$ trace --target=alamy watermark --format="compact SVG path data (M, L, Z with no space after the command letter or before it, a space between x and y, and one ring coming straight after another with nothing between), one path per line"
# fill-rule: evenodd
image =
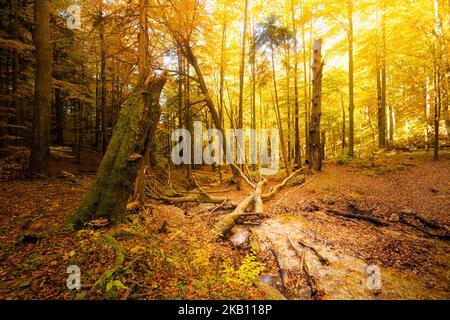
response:
M171 138L173 142L179 142L172 150L171 155L172 162L176 165L187 164L204 164L211 165L215 164L219 165L226 164L241 164L260 165L260 174L266 176L275 175L279 170L280 166L279 145L279 134L277 129L262 129L258 130L248 129L230 129L226 130L225 135L219 130L215 129L209 129L203 133L203 126L201 121L195 121L193 127L193 135L187 129L178 129L172 132Z
M66 10L68 16L67 18L67 22L66 24L68 29L72 30L77 29L81 29L81 9L80 5L76 4L71 4Z
M69 275L67 279L66 280L66 285L69 290L75 290L73 289L80 290L81 288L81 271L79 266L75 265L70 265L67 269L66 271Z
M380 267L379 267L375 265L369 265L366 271L368 275L367 281L366 283L367 287L371 290L381 290L381 272Z

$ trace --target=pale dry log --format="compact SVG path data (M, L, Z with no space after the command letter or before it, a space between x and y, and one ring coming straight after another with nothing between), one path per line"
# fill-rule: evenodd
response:
M304 172L305 169L301 169L294 172L286 178L279 184L278 184L271 188L272 189L268 192L270 193L262 194L261 198L264 200L266 200L270 199L274 196L282 189L288 185L290 181L291 181L295 178L301 173Z

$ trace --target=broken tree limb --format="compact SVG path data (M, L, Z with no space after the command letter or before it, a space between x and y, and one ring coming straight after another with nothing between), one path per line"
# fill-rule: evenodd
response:
M236 170L244 180L246 183L254 189L256 189L256 185L245 175L239 167L234 164L231 164Z
M306 253L304 250L302 257L302 263L303 270L307 278L311 291L311 296L313 297L317 295L318 291L316 287L315 281L309 270L309 268L305 260Z
M285 235L290 245L294 251L297 257L300 261L300 272L304 272L305 276L306 274L306 279L311 290L311 295L312 297L316 295L317 293L317 289L316 289L314 281L309 271L309 269L306 263L305 255L306 255L305 251L301 252L298 250L289 236Z
M278 254L273 245L270 241L271 247L270 249L275 259L275 261L278 267L282 284L283 289L286 289L287 287L288 278L288 274L281 264L281 258Z
M320 253L319 249L314 246L304 242L305 241L299 240L297 240L298 243L304 247L305 247L311 250L319 259L322 264L329 265L330 263L329 259L325 257Z
M290 181L297 177L298 175L304 171L304 169L301 169L294 172L286 178L285 178L280 184L273 186L269 192L270 193L262 194L261 198L264 200L266 200L270 199L274 196L283 188L288 185Z

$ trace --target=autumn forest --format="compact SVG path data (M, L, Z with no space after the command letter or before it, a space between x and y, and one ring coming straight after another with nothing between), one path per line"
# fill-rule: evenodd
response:
M450 0L55 0L0 0L0 299L127 300L345 300L450 299L450 230Z

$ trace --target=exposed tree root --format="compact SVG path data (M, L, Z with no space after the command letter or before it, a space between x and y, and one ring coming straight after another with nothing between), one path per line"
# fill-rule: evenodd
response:
M100 288L103 288L116 272L120 270L123 266L125 261L125 252L122 247L119 243L115 238L116 236L120 234L122 230L110 230L105 235L105 242L109 244L113 249L115 253L115 257L112 268L104 272L96 282L95 285Z

